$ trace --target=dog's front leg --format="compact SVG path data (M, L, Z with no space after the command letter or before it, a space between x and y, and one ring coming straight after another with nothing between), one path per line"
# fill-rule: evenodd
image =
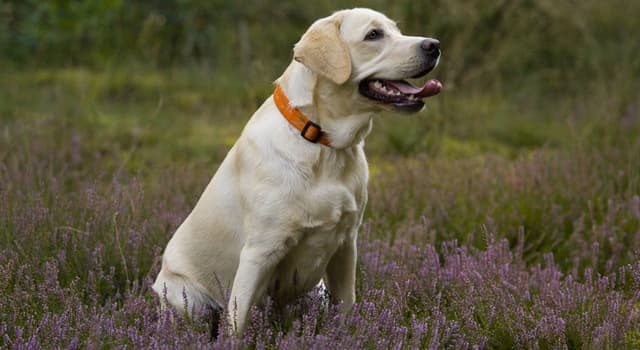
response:
M344 312L349 311L355 301L355 283L357 252L356 241L357 233L354 236L344 243L336 252L332 257L327 266L325 280L327 288L331 297L332 302L339 304L339 311Z
M234 280L228 307L229 320L235 335L240 336L244 331L251 306L261 298L266 290L267 286L277 264L281 260L284 250L282 246L253 244L247 245L241 250L239 265Z

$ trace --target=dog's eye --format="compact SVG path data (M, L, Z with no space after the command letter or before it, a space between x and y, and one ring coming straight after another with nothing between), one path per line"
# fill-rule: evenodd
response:
M373 29L366 34L365 39L366 40L372 41L373 40L377 40L383 38L384 34L384 33L382 30L378 29Z

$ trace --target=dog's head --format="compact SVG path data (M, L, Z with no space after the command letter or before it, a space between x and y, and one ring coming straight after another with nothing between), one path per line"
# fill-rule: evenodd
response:
M381 13L369 9L358 8L340 11L314 22L294 48L294 59L331 84L339 86L341 91L345 88L352 89L357 95L358 105L409 113L418 112L424 105L422 99L439 93L442 88L441 83L434 79L427 81L418 88L404 80L422 77L437 66L440 55L440 45L437 39L403 35L394 22Z

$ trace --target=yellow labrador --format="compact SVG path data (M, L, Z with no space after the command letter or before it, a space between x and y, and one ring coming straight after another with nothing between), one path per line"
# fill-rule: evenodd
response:
M187 312L206 306L217 308L227 304L230 322L239 335L245 329L250 308L268 295L280 302L286 302L312 289L322 278L333 300L344 311L349 310L355 300L356 240L367 199L368 166L363 149L363 140L370 131L373 115L383 109L408 113L418 112L424 105L423 98L437 94L443 86L436 80L429 80L417 88L401 79L422 77L436 66L440 55L439 42L435 39L402 35L395 23L379 12L362 8L337 12L312 24L294 48L294 59L277 82L276 91L254 114L207 187L193 210L171 238L163 255L162 268L152 288L176 309L184 310L186 298ZM226 302L225 289L231 293Z

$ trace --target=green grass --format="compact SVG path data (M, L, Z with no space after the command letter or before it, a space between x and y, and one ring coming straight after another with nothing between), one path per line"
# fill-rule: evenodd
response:
M163 71L150 69L126 68L106 71L94 71L86 69L48 69L4 72L8 87L0 92L0 117L4 124L17 130L40 123L48 123L86 134L87 147L99 150L100 144L111 143L119 147L122 152L135 151L141 158L160 162L180 158L212 159L211 151L220 152L219 148L229 148L252 113L272 91L270 80L242 82L211 79L202 70L174 69ZM468 156L489 152L511 157L541 146L557 148L570 137L566 117L553 119L549 116L533 116L533 112L521 113L496 93L471 95L445 91L442 97L431 99L426 110L416 116L385 115L377 119L374 131L368 141L368 149L375 154L409 154L426 152L433 155ZM219 161L220 153L212 158Z

